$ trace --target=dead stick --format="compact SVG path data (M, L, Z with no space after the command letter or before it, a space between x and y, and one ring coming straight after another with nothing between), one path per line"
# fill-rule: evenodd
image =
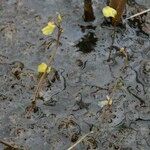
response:
M77 142L67 149L67 150L71 150L72 149L86 138L89 134L93 134L94 132L92 130L91 132L86 134L80 138Z
M10 147L15 150L17 150L17 147L15 146L13 146L7 142L6 142L2 140L0 140L0 143L8 147Z
M150 8L141 12L131 16L123 20L125 21L138 16L141 15L150 11Z

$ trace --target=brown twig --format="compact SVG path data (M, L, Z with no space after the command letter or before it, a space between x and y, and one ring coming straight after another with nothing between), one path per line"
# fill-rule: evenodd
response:
M95 20L95 18L92 5L92 0L84 0L84 20L85 22L89 22Z
M12 149L13 150L18 150L18 147L17 146L13 146L13 145L7 142L0 139L0 143Z
M148 12L150 12L150 8L148 9L143 11L133 15L123 20L124 21L131 19L138 16Z
M115 25L119 25L117 24L121 23L122 16L125 8L126 2L128 0L110 0L109 5L117 11L117 16L116 14L115 18L112 18L112 24Z
M66 150L71 150L81 142L89 135L95 133L92 131L88 133L83 136L75 143L70 147Z
M112 46L114 45L116 33L116 25L115 23L114 28L112 35L112 40L111 47L108 58L107 60L110 61L112 52Z

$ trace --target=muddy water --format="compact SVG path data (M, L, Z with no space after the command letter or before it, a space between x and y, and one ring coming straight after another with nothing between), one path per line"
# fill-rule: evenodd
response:
M94 1L93 4L95 19L93 22L84 22L83 15L83 3L78 0L18 0L8 0L6 1L2 0L0 8L0 99L0 139L13 142L25 149L34 150L65 150L85 134L92 130L96 133L90 135L81 143L76 148L80 150L87 149L142 149L146 150L150 148L149 133L150 120L149 116L150 104L150 56L149 52L150 48L150 40L149 36L150 22L150 16L147 14L127 22L122 26L117 27L113 47L111 47L112 41L113 28L102 16L101 10L105 5L106 1ZM52 37L46 37L42 35L41 28L55 15L57 11L63 14L63 24L64 32L61 38L61 45L57 53L53 66L55 70L55 74L48 76L45 83L38 102L38 108L34 114L29 118L26 117L26 108L30 105L34 90L37 83L37 65L42 62L46 62L51 50L50 44L53 39ZM126 15L127 17L135 13L139 10L150 8L150 2L145 0L143 1L139 0L137 1L128 1ZM113 88L121 75L122 86L113 93L113 104L111 108L106 108L102 109L98 106L98 102L106 99L106 95L110 95ZM120 73L120 70L125 62L125 56L118 51L121 47L125 47L128 55L128 65L124 71ZM111 48L112 50L111 58L109 62L108 60ZM0 145L0 149L3 149L3 145Z

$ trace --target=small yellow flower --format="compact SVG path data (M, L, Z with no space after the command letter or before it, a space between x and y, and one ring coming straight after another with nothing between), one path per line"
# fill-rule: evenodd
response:
M42 33L45 35L49 35L53 33L56 27L56 26L54 22L49 22L47 26L42 29Z
M107 6L103 8L102 11L104 16L107 17L111 17L115 18L116 14L117 16L117 11L113 8L109 6Z
M49 73L51 71L51 67L46 66L48 65L44 63L42 63L38 65L38 73L44 73L46 70L47 69L47 73ZM47 68L48 67L48 70Z

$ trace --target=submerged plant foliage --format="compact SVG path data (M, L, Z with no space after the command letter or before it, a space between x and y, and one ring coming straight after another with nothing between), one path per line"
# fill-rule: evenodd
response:
M113 8L109 6L107 6L103 8L102 11L104 16L107 17L111 17L115 18L116 14L117 16L117 11Z

